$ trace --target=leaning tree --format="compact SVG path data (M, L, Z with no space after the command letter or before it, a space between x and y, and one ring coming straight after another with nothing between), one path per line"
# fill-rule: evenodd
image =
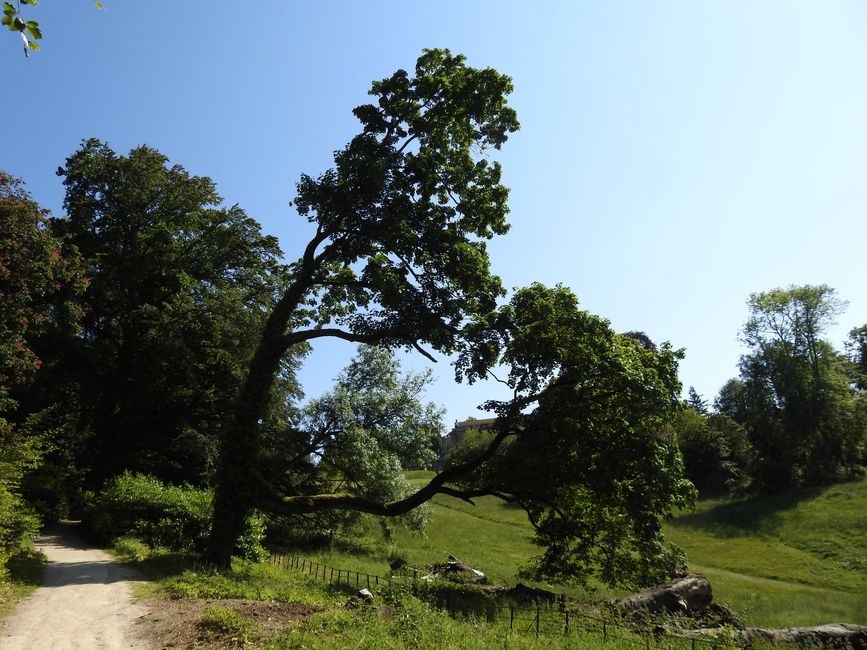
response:
M506 104L512 80L492 69L474 69L464 64L464 57L442 50L426 50L418 60L414 77L402 70L373 85L370 92L378 101L354 109L363 130L334 156L335 166L317 178L302 176L294 205L316 228L297 261L291 264L287 286L268 318L236 402L233 419L221 441L221 463L218 470L214 524L208 555L218 564L226 565L247 513L268 492L255 466L260 444L258 428L283 357L293 348L322 337L389 346L402 346L451 353L458 347L464 322L492 311L503 292L500 280L490 272L485 240L507 231L507 188L500 183L501 166L483 156L486 149L499 148L518 127L515 111Z
M412 76L402 70L371 86L376 102L354 109L363 130L334 156L335 166L317 178L302 176L294 204L316 229L300 256L291 266L287 285L267 320L235 403L233 418L222 437L209 560L225 567L248 512L255 507L286 514L352 510L384 516L404 515L439 493L465 499L489 493L524 506L546 551L536 567L540 574L588 574L594 566L608 582L649 579L674 569L678 556L662 544L658 517L691 498L691 486L683 479L677 447L664 426L678 407L677 354L665 345L658 349L612 331L607 322L579 310L572 292L535 285L516 293L508 304L497 307L504 288L489 268L485 240L507 231L507 188L500 183L501 167L486 156L519 127L515 113L505 101L512 88L510 79L491 69L474 69L446 50L425 50ZM457 355L456 379L474 381L506 366L512 399L486 404L499 415L489 440L456 460L415 493L391 502L356 493L282 494L260 473L261 423L282 360L292 349L324 336L384 347L411 347L430 358L430 350Z

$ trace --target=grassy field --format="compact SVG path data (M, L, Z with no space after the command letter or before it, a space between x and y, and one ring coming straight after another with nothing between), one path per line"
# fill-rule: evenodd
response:
M691 570L704 573L710 579L717 601L731 605L748 625L774 627L841 622L867 624L867 480L737 502L702 501L694 512L677 517L666 525L666 535L686 550ZM384 573L389 555L399 555L415 566L444 561L450 553L486 572L495 581L513 583L519 580L518 570L537 550L531 542L531 529L522 510L510 507L493 498L478 499L475 506L443 496L433 501L433 517L424 537L398 530L392 542L371 543L369 552L361 556L335 552L321 552L310 556L317 561L373 573ZM543 585L579 598L591 596L580 590L554 585ZM431 474L412 471L409 479L421 483ZM609 594L603 589L596 597Z
M694 513L684 513L666 525L667 535L686 549L692 570L704 572L712 582L717 601L731 605L748 625L778 627L836 622L867 623L867 480L786 495L738 502L703 501ZM553 628L536 639L532 620L518 621L517 632L509 633L508 614L491 619L454 617L414 597L406 583L374 588L376 608L349 610L342 607L357 587L331 584L294 569L271 564L237 561L230 573L196 569L192 559L170 554L154 554L134 540L121 540L115 551L159 580L139 595L161 595L176 599L242 599L246 601L287 602L326 610L292 621L275 634L264 635L257 621L231 609L214 603L204 612L195 633L218 644L241 640L257 648L333 648L356 647L425 648L447 647L474 648L603 648L596 633L573 627L568 636ZM389 560L399 555L415 566L444 561L450 553L486 572L494 581L510 584L519 580L518 569L537 551L531 542L531 529L522 512L495 499L481 498L474 505L439 497L432 503L432 520L424 536L398 529L388 542L372 518L351 551L328 550L304 553L305 560L377 575L386 575ZM643 647L643 638L622 630L625 638L604 644L605 648ZM590 594L558 585L542 585L581 598L602 598L608 592ZM409 480L422 483L430 474L413 471ZM690 647L688 642L673 641L669 647Z
M137 587L138 597L166 597L160 608L160 618L173 619L173 611L187 599L208 599L208 605L192 630L178 646L207 648L250 647L283 650L299 648L373 648L414 649L460 648L466 650L498 650L505 648L532 650L550 650L554 648L623 650L645 647L645 636L612 623L603 631L599 624L582 619L574 612L568 631L563 626L563 616L557 608L541 612L541 634L537 638L533 611L516 611L512 630L508 610L495 617L452 615L412 595L412 581L395 581L391 587L383 583L375 590L373 607L348 608L344 606L357 587L324 582L298 570L272 564L236 560L231 571L217 572L196 568L189 557L165 552L151 552L134 540L120 539L113 550L116 555L134 564L155 581ZM305 605L321 611L286 622L276 633L266 634L261 623L270 614L273 601ZM674 650L686 650L693 647L689 640L666 637L664 647ZM253 617L239 613L237 598L248 604L260 601L261 609ZM344 556L339 559L352 560L358 556Z
M749 622L766 626L809 625L834 621L867 624L867 479L837 485L733 503L714 501L700 502L696 512L678 517L666 527L671 539L686 549L691 569L705 573L711 581L717 600L731 604Z

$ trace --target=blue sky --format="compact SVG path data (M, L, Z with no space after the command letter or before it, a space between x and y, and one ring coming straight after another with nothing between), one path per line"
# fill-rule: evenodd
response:
M750 293L792 284L829 283L850 305L829 335L838 347L851 327L867 323L867 182L867 6L862 2L730 1L584 2L348 2L104 0L101 12L88 0L46 0L27 15L40 21L45 36L42 51L25 60L15 35L2 36L4 129L0 167L25 179L34 199L61 215L62 187L54 171L85 137L98 137L122 153L139 144L150 144L193 173L212 177L228 203L238 203L279 238L289 258L298 254L309 231L289 205L300 173L319 174L358 128L350 109L365 101L370 82L412 65L424 47L448 47L478 67L490 66L514 77L512 101L523 127L497 156L511 191L511 233L490 245L494 269L509 287L560 282L574 289L586 309L610 319L617 331L638 330L687 350L680 379L709 398L734 374L742 348L737 340ZM446 359L434 367L439 380L428 396L448 408L447 421L480 414L474 406L500 392L493 386L455 386ZM309 397L323 392L354 350L338 342L318 344L301 375ZM406 367L425 368L424 358L409 356Z

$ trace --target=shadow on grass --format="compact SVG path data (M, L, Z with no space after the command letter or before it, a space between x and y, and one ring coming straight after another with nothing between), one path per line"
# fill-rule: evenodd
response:
M36 587L40 585L42 578L45 561L45 556L38 552L29 551L18 554L9 559L6 566L8 570L10 579L14 582L32 587Z
M673 527L706 532L722 537L736 537L751 533L773 533L782 525L784 513L793 509L802 503L819 497L833 486L796 489L774 495L758 496L722 503L702 511L677 517L670 522Z

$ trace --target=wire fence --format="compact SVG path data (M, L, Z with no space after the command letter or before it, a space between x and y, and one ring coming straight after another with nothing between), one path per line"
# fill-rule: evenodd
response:
M435 597L435 604L454 614L485 619L494 624L508 627L510 633L533 634L537 637L569 635L575 633L595 635L602 643L617 641L647 650L665 648L689 648L693 650L704 648L749 648L750 644L742 640L693 637L660 628L639 631L619 621L585 613L571 606L563 599L554 604L538 603L532 606L512 604L502 604L492 601L470 603L459 596L446 596ZM382 575L335 567L296 555L271 554L267 560L272 564L301 572L313 578L330 584L369 589L401 583L417 584L420 571L412 567L407 567Z

